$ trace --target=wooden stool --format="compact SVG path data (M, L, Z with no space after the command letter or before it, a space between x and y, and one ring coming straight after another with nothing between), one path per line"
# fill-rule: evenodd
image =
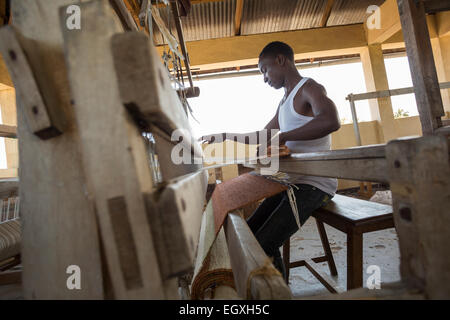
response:
M328 276L318 271L313 268L314 263L324 262L328 262L331 275L336 276L337 272L325 229L323 223L327 224L347 234L347 290L355 288L362 287L363 275L363 234L369 232L381 230L394 227L392 206L340 195L336 194L330 202L325 206L315 211L312 216L316 218L318 228L325 254L324 256L295 262L290 262L290 240L287 240L283 246L283 257L286 270L287 282L289 278L289 269L301 266L306 266L311 273L331 292L336 293L337 291L334 285L334 281L328 278Z

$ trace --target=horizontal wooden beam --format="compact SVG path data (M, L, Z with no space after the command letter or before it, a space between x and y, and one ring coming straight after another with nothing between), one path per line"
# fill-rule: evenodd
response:
M0 137L9 138L17 138L17 126L4 125L0 125Z
M262 34L195 41L186 42L190 58L191 66L196 67L201 66L202 69L212 69L233 66L257 64L258 56L265 45L272 41L282 41L287 43L293 48L296 59L315 57L351 54L359 54L361 48L367 46L363 24L352 25L283 32L268 33ZM158 51L161 57L164 50L162 46L158 46Z
M316 153L293 154L288 158L283 158L279 159L279 167L278 171L286 173L336 178L361 181L382 182L388 182L387 168L387 164L385 156L385 145L378 145L374 146L368 146L339 150L334 150ZM255 168L273 167L274 163L266 165L258 164L246 164L246 166L252 166Z
M1 179L0 182L0 198L2 199L16 196L18 195L19 185L19 179L17 178L13 178L9 179Z

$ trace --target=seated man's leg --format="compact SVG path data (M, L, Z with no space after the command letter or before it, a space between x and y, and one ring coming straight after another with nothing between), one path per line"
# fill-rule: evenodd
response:
M272 213L278 206L283 198L283 192L276 195L265 199L258 207L251 216L247 219L247 223L253 233L256 233L257 229L258 231Z
M267 255L274 258L274 264L280 272L285 273L284 266L279 249L287 239L289 239L298 229L298 228L286 191L281 194L281 201L270 214L265 213L265 219L263 223L259 223L257 229L253 230L256 238ZM298 185L299 190L294 189L300 221L302 226L316 209L326 204L330 196L318 189L308 185Z

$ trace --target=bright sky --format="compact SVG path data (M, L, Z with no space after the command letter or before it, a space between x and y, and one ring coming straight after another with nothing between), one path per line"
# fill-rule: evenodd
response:
M215 79L194 81L194 85L200 87L201 92L198 98L189 99L194 115L201 124L191 121L195 136L199 137L203 135L222 132L243 133L262 129L275 114L278 104L284 94L283 89L275 90L264 83L262 75L246 76L223 79ZM344 98L351 93L366 93L362 64L358 62L348 64L325 66L300 70L302 76L311 77L326 87L329 96L337 106L340 117L344 124L352 121L349 102ZM408 62L405 56L385 59L389 85L390 89L412 86ZM408 111L410 116L418 115L414 94L392 97L394 113L399 108ZM368 101L358 101L356 105L359 121L371 121Z

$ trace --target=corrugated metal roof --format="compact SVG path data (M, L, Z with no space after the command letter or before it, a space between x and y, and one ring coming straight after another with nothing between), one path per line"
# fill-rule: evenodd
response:
M308 0L245 0L244 5L241 27L241 34L243 35L283 31L312 28L319 26L323 11L325 10L326 0L318 0L314 1Z
M324 14L328 0L244 0L241 24L241 35L245 35L315 28L320 27L321 20ZM234 23L236 7L236 0L224 0L193 4L189 16L181 18L185 41L202 40L234 36ZM367 9L370 5L380 5L386 0L335 0L327 24L329 26L363 23L368 16ZM171 21L172 33L176 35L173 19L169 7L158 9L164 21ZM155 38L158 45L163 43L161 35L158 29L154 27Z
M380 5L386 0L336 0L334 3L327 25L328 26L345 25L350 24L363 23L367 18L371 14L366 12L368 7L372 5Z
M183 33L185 41L191 41L211 39L216 38L229 37L234 35L234 24L236 0L226 0L222 1L218 1L194 4L191 6L191 10L188 16L181 18ZM174 25L173 18L168 7L159 9L161 16L166 23L170 21L172 32L176 36L176 31ZM158 44L162 44L162 40L160 32L156 28L154 31L157 38Z

